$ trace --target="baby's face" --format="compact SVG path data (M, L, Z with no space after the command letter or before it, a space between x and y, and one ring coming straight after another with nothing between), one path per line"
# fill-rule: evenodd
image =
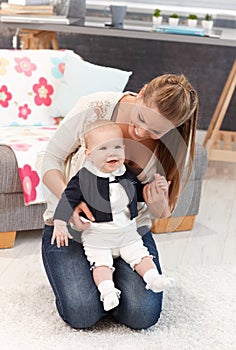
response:
M87 155L92 163L101 171L107 173L111 173L118 169L124 162L125 158L124 145L122 134L115 130L109 128L105 130L100 128L92 133L93 134L89 141L88 150Z

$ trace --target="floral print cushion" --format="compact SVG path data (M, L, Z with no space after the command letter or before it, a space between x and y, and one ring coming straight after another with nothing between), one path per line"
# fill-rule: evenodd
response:
M54 50L8 50L0 49L0 126L26 126L24 125L41 126L51 125L55 123L51 116L51 107L53 103L56 90L58 89L64 74L66 55L66 51Z
M10 127L0 127L0 144L5 144L11 147L15 154L17 160L19 173L24 197L24 201L26 205L45 202L44 195L45 187L43 187L39 174L37 173L35 163L39 153L44 150L49 140L57 128L56 126L32 126L26 127L12 126Z

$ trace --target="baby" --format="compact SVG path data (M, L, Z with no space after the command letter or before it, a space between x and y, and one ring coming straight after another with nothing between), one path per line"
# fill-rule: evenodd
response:
M82 201L86 202L94 217L96 222L91 222L89 228L83 231L81 238L87 258L91 266L94 281L100 293L104 308L107 312L118 305L121 291L116 288L112 279L113 271L113 259L119 256L141 275L146 284L146 288L157 293L172 285L172 279L159 274L153 259L148 250L143 244L141 237L137 231L135 218L138 214L137 201L144 202L142 192L144 185L140 184L132 173L127 170L124 164L125 156L125 150L122 130L118 125L110 121L101 120L95 122L90 125L84 136L86 161L84 165L69 182L57 206L54 216L54 230L52 238L52 245L57 239L57 246L60 247L63 238L68 245L68 237L72 238L67 229L73 210ZM168 183L164 177L159 176L155 181L168 197Z

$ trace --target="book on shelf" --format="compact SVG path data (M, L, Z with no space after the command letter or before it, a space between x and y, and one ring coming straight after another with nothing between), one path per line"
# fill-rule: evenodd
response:
M6 3L1 3L1 14L32 14L36 13L39 14L39 13L47 15L52 15L53 13L53 5L18 5Z
M0 22L13 23L22 23L27 24L25 23L34 24L62 24L67 25L76 23L78 20L78 18L67 18L64 16L55 15L51 16L50 15L46 16L38 15L2 15L4 16L0 16Z
M23 5L48 5L50 4L50 0L8 0L8 4Z
M175 34L181 34L190 35L203 36L205 35L205 31L203 28L184 26L179 25L177 26L164 25L160 25L156 27L156 32L162 33Z
M46 9L44 10L52 9L53 7L53 5L25 5L11 4L6 2L2 2L1 4L1 8L4 9L15 9L19 10L24 9L39 9L41 10Z

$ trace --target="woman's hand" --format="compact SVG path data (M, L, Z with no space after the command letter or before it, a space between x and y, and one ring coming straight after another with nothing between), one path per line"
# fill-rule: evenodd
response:
M169 207L169 197L168 193L169 191L169 187L171 182L166 180L164 176L162 176L159 174L155 174L154 177L155 177L153 181L149 184L145 185L143 189L143 196L146 203L150 211L156 218L167 217L171 215L171 211Z
M76 206L76 207L73 212L73 214L71 218L71 222L76 226L77 230L82 231L86 229L90 226L90 221L95 221L95 219L92 214L85 202L80 202L80 204ZM87 221L85 222L83 217L81 218L79 214L83 212L86 216L89 221Z
M63 221L58 219L55 219L54 222L54 227L53 234L51 240L51 244L54 244L55 239L56 241L57 247L59 248L62 246L68 246L68 237L69 239L73 239L73 238L70 234L67 228L66 222Z

